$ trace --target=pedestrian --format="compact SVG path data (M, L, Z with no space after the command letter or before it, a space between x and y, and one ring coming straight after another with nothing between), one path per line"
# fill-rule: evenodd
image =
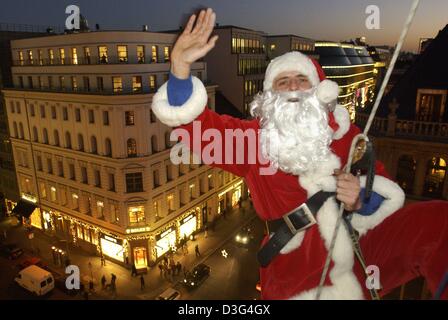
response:
M159 262L158 267L160 271L160 275L162 278L163 271L163 267L161 263L160 264Z
M167 265L168 265L168 259L166 255L165 255L163 259L164 260L164 264Z
M178 275L179 275L182 269L182 266L180 262L178 261L176 265L176 270Z
M208 224L206 223L204 227L205 237L206 239L208 235Z
M196 244L195 249L195 251L196 257L200 257L201 254L200 253L198 244Z
M106 285L107 280L106 279L105 275L103 275L101 279L102 290L104 290Z
M137 276L137 270L134 263L131 268L132 272L131 270L131 275L132 277Z
M143 275L141 275L140 278L141 289L142 291L145 287L145 281Z
M188 272L184 264L183 268L183 272L185 279L187 276Z
M106 266L106 262L105 258L103 254L101 254L101 266Z

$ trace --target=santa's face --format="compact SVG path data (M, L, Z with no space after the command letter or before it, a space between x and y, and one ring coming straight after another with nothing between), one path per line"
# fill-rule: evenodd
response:
M273 90L266 91L256 96L251 104L251 114L260 119L261 130L260 141L263 155L269 159L273 165L285 172L300 175L308 173L318 169L322 162L328 159L331 152L329 146L332 139L333 132L328 123L328 111L319 101L316 96L316 88L312 86L308 79L297 72L283 73L276 77L273 83Z
M274 79L272 87L274 91L278 92L295 91L302 91L311 89L312 85L308 78L300 73L296 71L287 71L281 73Z

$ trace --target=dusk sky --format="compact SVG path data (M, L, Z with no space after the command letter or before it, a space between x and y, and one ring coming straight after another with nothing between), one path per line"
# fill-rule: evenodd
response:
M365 35L369 44L378 45L384 44L391 45L397 41L410 7L412 0L389 1L385 0L316 0L312 1L294 0L177 0L68 0L41 0L37 1L15 0L11 1L1 0L0 22L27 24L64 26L66 17L65 8L72 3L79 6L83 15L87 18L91 29L98 23L104 29L140 29L143 24L149 25L150 30L156 31L178 28L195 9L203 7L212 7L217 13L217 22L221 25L234 25L262 31L271 34L293 34L320 40L332 40L336 41L347 40ZM419 38L434 37L448 22L448 0L422 0L407 41L404 46L405 50L417 51ZM380 30L368 30L365 26L366 15L365 10L368 5L377 5L380 9Z

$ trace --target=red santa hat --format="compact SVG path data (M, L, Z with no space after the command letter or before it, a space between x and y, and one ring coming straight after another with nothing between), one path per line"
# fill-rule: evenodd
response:
M264 90L271 90L275 78L280 74L287 71L296 71L307 77L313 87L317 87L317 97L325 104L331 103L331 102L336 100L339 90L337 83L326 79L325 73L317 61L299 52L293 51L295 52L289 52L273 59L268 66L266 71L264 83Z

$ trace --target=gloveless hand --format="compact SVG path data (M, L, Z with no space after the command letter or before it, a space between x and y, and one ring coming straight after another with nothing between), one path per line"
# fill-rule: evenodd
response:
M354 176L351 174L342 172L341 170L335 170L334 174L337 181L336 198L344 204L345 210L350 211L355 211L361 209L362 205L359 197L361 189L359 178Z
M191 16L184 30L177 40L173 48L171 55L171 71L176 78L184 79L188 78L190 74L191 64L203 57L214 47L218 37L217 35L210 38L215 23L216 15L209 7L206 11L202 9L196 21L196 15Z

